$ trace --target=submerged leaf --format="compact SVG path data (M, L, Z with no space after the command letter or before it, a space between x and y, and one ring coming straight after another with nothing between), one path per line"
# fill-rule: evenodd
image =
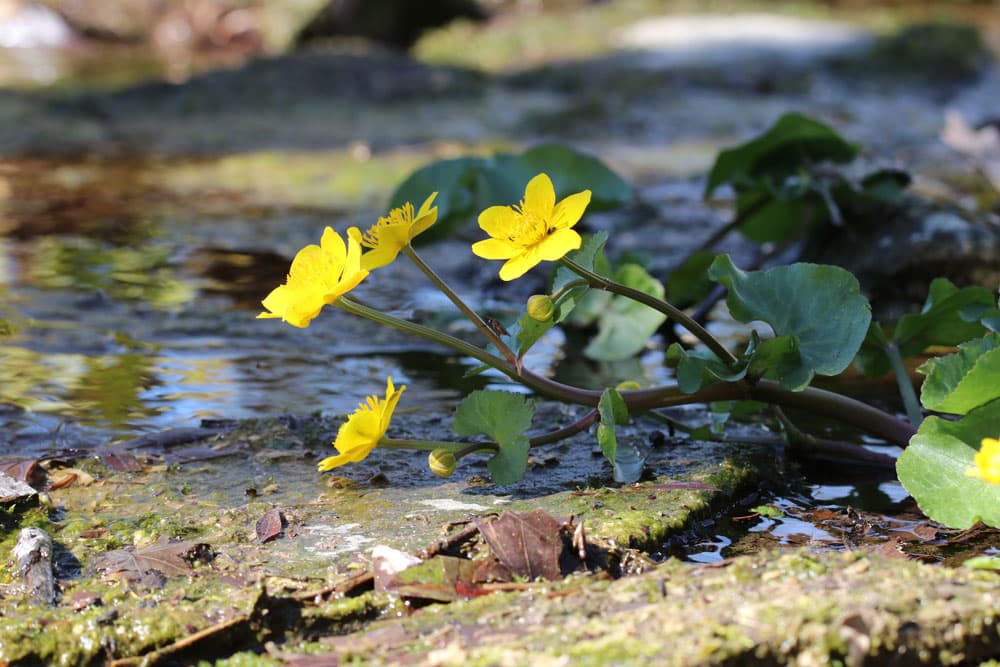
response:
M666 319L664 314L624 296L615 295L608 298L598 317L598 332L583 351L587 357L602 361L615 361L625 359L635 355L648 343L649 339ZM644 268L636 264L625 264L616 271L614 278L616 282L662 300L664 294L664 288L661 282L646 272Z

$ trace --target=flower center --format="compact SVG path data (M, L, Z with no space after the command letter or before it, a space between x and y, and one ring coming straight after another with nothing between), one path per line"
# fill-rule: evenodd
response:
M381 231L390 226L412 225L414 221L414 210L412 204L408 202L401 207L392 209L386 217L380 217L377 222L362 235L362 245L368 248L377 248L379 244Z
M525 247L531 246L539 243L554 232L555 228L549 226L547 220L533 213L524 211L523 201L520 205L513 207L516 215L508 233L508 240L512 243Z

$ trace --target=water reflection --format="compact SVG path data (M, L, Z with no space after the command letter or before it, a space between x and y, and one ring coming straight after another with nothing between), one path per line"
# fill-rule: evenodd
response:
M290 258L261 248L273 237L314 238L325 224L343 225L321 210L310 219L284 209L240 209L239 201L229 200L225 218L200 211L201 203L163 199L152 184L147 164L130 162L102 168L83 164L55 165L27 162L0 170L0 350L0 429L8 432L0 444L0 454L40 454L67 445L92 445L164 428L196 425L205 417L243 418L284 413L349 412L365 394L381 392L387 374L412 387L406 398L406 409L456 400L467 361L375 325L337 313L325 314L318 325L302 331L274 321L254 320L261 297L284 278Z

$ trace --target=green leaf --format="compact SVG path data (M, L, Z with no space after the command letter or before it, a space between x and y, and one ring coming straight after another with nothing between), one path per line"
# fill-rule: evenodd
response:
M558 199L586 189L593 191L589 210L608 209L630 201L632 194L630 186L598 159L559 144L545 144L519 154L499 153L490 158L469 157L436 161L413 172L397 189L391 197L390 206L397 207L408 201L417 206L432 192L437 192L438 222L414 241L420 243L444 237L475 218L479 212L492 205L512 205L523 199L525 186L537 173L546 172L552 180Z
M827 161L844 163L853 160L859 150L856 145L848 142L828 126L813 119L797 113L789 113L784 115L769 129L758 137L746 143L720 152L708 176L705 197L710 196L715 189L726 182L739 188L741 184L767 178L779 183L786 175L796 172L804 163Z
M600 420L597 431L597 440L605 457L613 466L616 460L617 444L615 425L627 423L628 413L626 404L620 394L614 388L607 388L603 392L598 405Z
M751 378L763 377L781 382L788 390L799 391L805 389L811 381L813 373L809 365L804 363L799 348L799 339L794 336L780 336L760 341L756 346L756 351L751 360L747 374Z
M678 386L684 393L695 393L704 385L720 380L730 382L739 380L746 376L748 368L747 364L742 362L736 370L731 370L709 350L703 349L687 350L677 343L673 343L668 348L666 355L666 363L675 369L675 375Z
M921 402L925 408L939 412L964 414L976 407L1000 397L1000 335L990 333L985 337L960 345L956 353L927 361L916 370L928 376L921 387Z
M714 286L713 282L708 278L707 272L716 255L709 251L700 251L693 254L669 274L666 285L666 293L668 301L680 308L686 308L699 302L706 297Z
M1000 486L965 475L966 471L974 467L974 457L983 438L996 436L1000 431L1000 401L995 400L970 411L960 421L950 421L933 416L926 419L897 462L897 472L901 482L927 516L934 520L959 529L969 528L979 520L993 527L1000 527Z
M773 343L766 353L772 356L782 351L780 369L773 377L787 388L800 388L812 378L813 374L835 375L841 372L850 364L864 339L871 319L870 306L861 294L857 278L839 267L802 263L774 268L766 271L745 272L735 267L727 254L717 258L709 270L710 277L726 286L729 291L727 302L732 317L742 322L761 320L770 324L777 338L794 337L797 341L798 363L791 363L788 342Z
M776 507L768 505L760 505L750 509L750 511L764 517L776 519L783 518L786 516L783 511Z
M606 459L612 464L614 481L621 483L631 483L637 481L641 476L645 461L645 456L635 445L625 445L619 448L616 435L616 425L627 423L628 417L627 406L618 391L612 388L606 388L602 394L598 407L600 418L597 428L597 436L598 442Z
M1000 557L994 556L981 555L970 558L966 560L962 563L963 566L971 569L994 570L1000 570Z
M965 319L964 314L970 307L981 306L987 309L993 306L992 294L986 289L979 287L958 288L945 278L936 278L931 283L928 296L920 313L905 315L899 321L893 333L893 338L905 358L922 352L931 345L953 346L985 334L984 327L975 319Z
M598 332L583 351L586 357L601 361L613 361L629 358L639 352L666 319L665 314L623 296L615 295L605 303L605 307L598 319ZM616 271L614 279L621 284L658 298L664 297L664 288L661 282L646 272L641 266L634 264L625 264Z
M498 443L499 451L487 464L493 480L500 485L511 484L522 479L527 467L529 440L524 433L530 428L535 406L521 394L490 390L479 390L471 393L459 404L454 415L453 428L458 435L466 436L482 434Z
M627 202L633 197L630 185L597 158L556 143L550 143L534 147L519 155L499 154L494 157L495 167L509 178L519 183L520 193L516 201L523 197L524 185L539 172L546 172L552 180L558 199L583 190L589 189L593 193L589 210L600 210L615 207Z
M826 208L807 197L786 200L773 198L766 200L772 196L755 190L740 195L737 199L737 215L745 214L753 208L761 201L766 201L761 207L747 217L746 221L739 226L739 231L749 239L758 243L778 242L802 237L826 216Z
M400 184L390 199L390 208L398 207L409 201L417 208L433 192L439 192L434 202L438 209L438 222L417 239L424 241L442 237L458 223L472 215L479 203L477 180L477 174L489 166L485 158L458 158L437 161L416 170Z

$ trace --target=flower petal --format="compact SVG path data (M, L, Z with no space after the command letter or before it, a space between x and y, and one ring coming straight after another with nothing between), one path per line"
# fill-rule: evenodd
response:
M472 250L474 254L484 259L494 260L501 259L508 259L522 252L523 248L512 243L504 239L492 238L477 242L472 245Z
M503 281L510 281L520 277L529 270L538 264L542 260L537 251L537 246L533 246L526 249L520 254L508 260L500 269L499 276Z
M550 261L558 260L572 250L579 249L582 243L582 238L575 230L569 229L559 229L547 237L541 242L535 246L538 255L541 260Z
M480 213L478 217L478 223L481 229L494 238L499 238L506 239L511 228L515 226L518 214L509 206L491 206Z
M543 172L531 179L526 187L523 209L526 214L532 214L546 221L550 220L553 214L556 196L551 180L547 174Z
M426 215L430 212L433 201L439 193L435 191L424 201L419 210L415 218L420 218Z
M338 233L334 231L331 227L327 226L324 230L321 240L321 248L338 265L343 266L347 254L346 247L343 240Z
M556 205L553 213L551 226L557 229L565 229L574 226L581 218L585 210L590 203L592 194L590 190L584 190L584 191L568 196Z

